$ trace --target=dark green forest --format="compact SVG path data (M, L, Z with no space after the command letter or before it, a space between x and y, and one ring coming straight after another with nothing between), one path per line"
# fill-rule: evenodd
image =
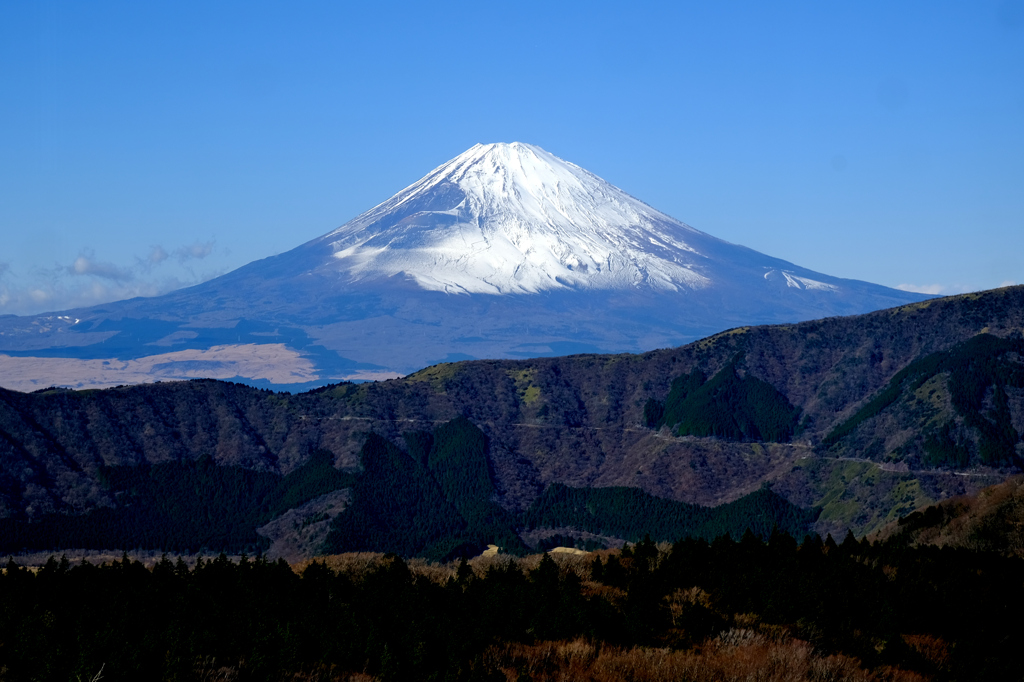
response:
M794 407L785 396L768 383L749 375L742 377L737 373L737 360L735 359L708 381L700 368L673 380L670 390L664 402L649 398L644 408L644 423L651 428L669 427L678 435L691 435L701 437L714 437L739 441L747 440L756 441L787 442L792 438L798 422L800 410Z
M725 535L739 539L748 530L765 539L775 530L801 537L808 533L820 510L799 508L768 489L761 489L734 502L711 508L655 497L635 488L618 487L600 488L573 488L553 483L525 512L524 524L528 529L570 527L596 534L625 539L633 543L646 536L656 541L670 541L680 538L701 538L709 540Z
M408 432L404 437L408 450L404 451L376 434L370 434L361 452L362 471L358 473L350 506L334 520L324 548L326 554L353 551L377 551L442 560L479 554L487 544L494 543L515 554L527 550L515 530L519 520L491 500L495 492L487 456L487 440L482 431L465 418L461 417L436 427L432 432Z
M323 564L311 564L299 576L284 563L245 559L235 564L222 556L191 568L165 558L151 570L127 558L104 566L53 560L35 574L10 561L0 578L0 665L5 679L63 680L90 679L102 668L104 680L207 680L220 666L234 671L239 679L345 679L344 671L365 673L382 680L507 680L494 666L493 646L580 638L599 647L653 647L695 652L727 631L772 634L776 639L797 638L810 642L821 655L842 654L873 670L913 670L938 680L1020 679L1018 648L1024 629L1019 615L1024 605L1021 561L988 554L847 540L840 544L810 536L800 544L787 534L774 533L765 542L748 533L741 539L683 540L662 551L647 539L618 553L599 554L580 572L561 568L548 556L528 571L508 561L474 571L464 564L444 579L417 574L396 555L387 556L364 574L337 573Z
M117 494L118 507L96 509L82 515L52 514L33 521L15 518L0 519L0 551L53 550L64 548L143 548L185 553L202 551L256 552L268 547L268 541L256 534L255 530L278 514L331 491L351 486L354 477L334 469L332 454L318 449L305 464L286 476L235 467L217 466L209 456L194 461L148 465L108 467L101 471L99 480Z

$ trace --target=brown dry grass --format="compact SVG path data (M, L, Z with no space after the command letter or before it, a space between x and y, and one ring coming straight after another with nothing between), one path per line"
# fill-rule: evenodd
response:
M572 572L583 580L589 579L594 558L598 553L594 552L580 555L556 553L550 555L559 568L562 575ZM521 570L531 571L539 566L544 554L539 553L519 558L514 561ZM618 550L605 550L600 554L611 553L618 553Z
M313 563L321 563L337 573L346 576L356 582L383 565L386 555L381 553L365 552L348 553L322 556L293 563L291 569L300 574ZM418 578L424 578L438 584L442 584L456 577L458 562L441 563L433 562L420 558L414 558L405 561L411 573ZM469 562L476 574L482 575L488 566L495 563L508 563L508 558L494 557L500 561L476 560Z
M926 679L915 673L889 668L876 671L864 670L857 659L839 655L820 655L806 642L794 639L777 642L755 630L734 628L707 642L700 650L678 651L656 648L631 648L601 647L581 639L555 642L543 642L531 645L509 643L492 647L485 655L485 665L500 670L509 682L516 682L525 676L534 682L617 682L624 680L639 682L837 682L922 682Z
M903 640L909 647L928 661L937 669L944 670L948 667L952 657L950 645L942 639L932 635L922 634L908 634L903 636Z
M375 677L361 672L341 671L335 665L319 664L307 670L297 672L283 673L277 679L283 682L374 682ZM194 673L194 678L200 682L234 682L251 678L252 674L244 661L236 665L220 665L215 658L211 657L199 662Z
M349 553L322 556L304 560L291 564L292 571L301 574L313 563L323 564L338 574L344 575L356 581L360 580L375 569L379 567L385 555L381 553L365 552L353 552Z
M358 581L380 566L385 554L364 551L316 557L291 564L293 570L300 574L312 563L322 563L336 572ZM476 576L483 577L490 568L503 568L512 565L524 572L535 570L540 564L543 554L515 557L503 554L488 556L478 556L466 562ZM414 557L406 562L412 574L440 584L455 576L460 562L437 563ZM551 555L563 575L574 572L582 581L589 581L592 561L597 552L585 555L571 555L555 554ZM613 550L601 554L618 552Z

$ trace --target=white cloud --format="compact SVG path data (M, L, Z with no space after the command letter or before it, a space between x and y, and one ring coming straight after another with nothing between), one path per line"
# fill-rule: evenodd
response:
M180 247L174 252L176 258L183 263L188 260L195 259L204 259L212 253L215 242L211 240L207 242L196 242L191 245Z
M213 253L215 241L199 242L169 250L160 245L152 246L146 257L136 257L131 265L124 266L98 258L92 250L85 248L70 265L58 265L51 269L36 268L28 272L20 272L8 263L0 261L0 314L29 315L85 307L129 298L158 296L177 289L201 283L224 273L223 268L214 267L208 272L195 272L191 266L193 261L204 259ZM166 264L172 257L176 264Z
M948 296L980 291L990 288L999 288L1009 286L1013 286L1015 282L1008 280L995 287L988 285L984 287L966 285L961 283L955 284L933 284L927 285L901 284L894 287L904 291L927 294Z
M3 280L6 274L10 269L10 265L5 262L0 262L0 312L7 305L11 297L9 288Z
M898 284L895 288L900 290L917 293L936 295L944 293L945 287L939 284L924 285L904 284Z
M152 247L151 252L148 258L149 265L157 265L168 259L169 255L161 246L157 245Z
M66 269L70 274L82 276L88 275L119 282L127 282L135 278L135 274L129 269L120 267L113 264L97 261L92 254L83 253Z
M28 295L31 300L36 303L45 303L52 299L52 293L40 289L32 289L28 291Z
M116 282L111 280L92 278L85 281L67 278L16 288L0 283L0 314L10 313L24 315L53 311L61 311L141 296L148 297L161 295L186 286L197 284L201 280L183 281L175 276L156 280L137 280L129 282Z
M1007 280L999 284L998 288L1008 287L1010 286L1014 286L1018 283L1013 280ZM0 271L0 274L2 274L2 271Z

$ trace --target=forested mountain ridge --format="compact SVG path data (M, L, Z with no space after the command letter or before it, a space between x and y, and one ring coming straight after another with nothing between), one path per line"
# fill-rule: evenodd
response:
M978 361L999 371L970 374L981 396L974 417L947 410L945 420L929 417L920 403L902 399L922 389L899 378L901 370L936 353L945 353L983 333L1015 344L1024 325L1024 286L932 300L864 315L785 325L739 328L682 347L632 355L582 355L524 360L473 361L435 365L401 379L365 384L341 384L298 395L279 394L235 384L207 380L123 387L98 391L45 390L30 395L0 390L0 517L34 518L49 512L80 512L117 503L100 478L105 467L187 461L209 454L214 463L279 474L295 471L320 448L332 452L337 469L356 473L369 433L405 449L403 434L465 417L485 434L494 501L507 511L524 512L552 482L580 488L627 485L672 500L709 505L733 501L769 482L774 490L804 507L822 505L821 529L847 526L864 533L928 503L996 482L1017 465L1024 398L1015 378L1021 355L1011 346ZM744 399L754 416L768 399L772 414L792 416L795 426L767 434L706 419L710 435L679 435L679 424L650 421L650 405L667 403L677 378L699 372L704 378L680 403L691 418ZM980 457L982 419L998 428L1015 450L996 460ZM951 400L940 384L956 374L936 361L930 378L933 401ZM955 458L939 460L929 451L943 434L952 439ZM899 395L868 414L863 410L888 389ZM860 413L864 418L845 431L839 429ZM949 472L967 466L969 477Z

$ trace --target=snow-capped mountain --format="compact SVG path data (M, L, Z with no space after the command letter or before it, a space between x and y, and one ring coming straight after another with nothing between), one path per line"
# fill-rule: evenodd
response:
M249 264L210 282L152 299L137 299L54 315L0 319L0 355L0 370L14 362L38 385L74 383L62 378L72 361L132 360L148 379L203 375L308 385L349 377L378 377L408 372L438 361L478 357L518 357L589 351L636 351L681 344L730 327L860 313L926 298L860 281L833 278L710 236L660 212L587 171L536 146L516 142L474 146L384 202L330 232L288 252ZM100 385L141 380L116 371L109 362L85 372L77 385ZM255 354L244 349L272 345Z
M329 245L333 258L319 267L340 273L349 285L399 276L413 281L423 290L460 294L532 294L553 290L649 290L667 292L703 290L716 282L715 265L747 264L759 269L764 285L779 282L790 288L836 291L837 286L786 270L792 266L712 237L654 209L593 174L536 146L517 142L476 145L397 194L316 241Z
M402 275L413 279L423 289L450 293L521 294L556 289L626 289L640 287L669 291L704 288L710 281L696 270L702 254L690 244L706 246L712 238L657 211L583 169L532 145L518 143L477 145L378 206L323 237L333 247L334 266L350 275L353 281Z

